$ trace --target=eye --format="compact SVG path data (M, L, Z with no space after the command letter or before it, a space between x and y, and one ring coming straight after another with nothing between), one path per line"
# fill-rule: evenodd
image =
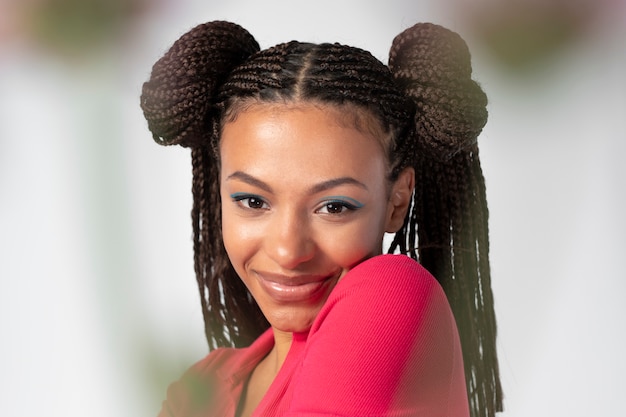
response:
M267 203L262 197L255 195L239 193L231 195L232 200L237 203L241 207L246 209L261 210L265 210L269 209L269 205Z
M326 214L339 214L351 208L340 202L329 202L324 205L318 212Z
M326 214L336 215L340 214L344 214L350 211L354 211L362 207L364 205L353 199L349 198L344 199L333 199L324 201L320 208L316 210L317 213Z

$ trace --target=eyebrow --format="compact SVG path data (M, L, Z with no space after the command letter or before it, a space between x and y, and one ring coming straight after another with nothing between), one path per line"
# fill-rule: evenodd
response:
M343 185L353 185L368 191L368 187L363 183L351 177L346 176L328 180L314 185L307 192L311 194L315 194ZM241 171L236 171L228 176L226 180L231 180L235 179L256 187L261 189L269 193L273 193L272 188L265 182L251 175Z
M314 194L342 185L354 185L364 189L368 190L367 186L363 183L351 177L341 177L332 179L319 183L315 185L309 189L309 193Z
M244 172L240 171L236 171L228 176L226 180L231 180L235 179L256 187L261 189L269 193L273 193L272 188L266 183L261 180L254 177Z

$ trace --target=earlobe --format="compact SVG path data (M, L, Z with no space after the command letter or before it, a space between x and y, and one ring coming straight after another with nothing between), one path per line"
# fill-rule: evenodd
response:
M415 173L413 168L409 167L404 169L399 175L397 180L392 186L388 207L387 217L386 232L391 233L397 232L403 225L411 200L415 185Z

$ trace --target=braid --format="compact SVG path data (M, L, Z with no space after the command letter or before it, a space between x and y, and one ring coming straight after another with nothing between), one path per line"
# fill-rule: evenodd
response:
M391 249L413 249L416 226L419 243L419 260L441 283L448 296L458 325L463 351L470 406L473 417L492 416L503 408L495 341L496 329L489 266L488 215L483 174L480 165L476 140L487 119L486 95L471 78L470 56L466 44L456 33L432 24L418 24L397 36L390 52L389 66L393 72L397 82L416 103L415 125L418 151L415 156L416 190L406 227L396 235Z
M210 119L212 99L218 87L231 69L259 48L258 44L246 30L232 23L217 21L197 26L178 39L166 54L153 65L150 81L143 84L141 106L155 141L164 145L178 144L189 147L203 144Z
M197 148L192 150L192 165L193 169L192 194L194 203L191 214L192 220L194 240L193 239L194 263L194 271L196 271L196 279L200 295L201 306L205 327L205 335L211 334L206 320L208 310L207 308L204 270L201 261L204 257L204 246L201 244L207 236L201 236L199 231L201 223L207 221L204 216L206 201L204 194L205 177L204 168L204 162L207 158L206 151L204 148Z
M192 148L192 166L193 174L192 191L194 204L192 210L194 264L205 326L205 333L210 347L247 344L257 335L248 335L238 318L248 314L255 317L261 313L237 277L228 260L223 246L221 232L221 211L219 193L219 167L215 154L209 145L220 132L216 122L219 118L215 108L215 97L219 87L233 68L259 49L258 44L250 34L239 26L228 22L217 21L196 26L177 40L166 54L153 66L150 80L142 86L141 106L155 141L163 146L176 144ZM234 319L224 310L220 297L222 290L220 281L214 279L215 274L226 278L232 293L236 293L242 300L231 301L240 303L244 311Z

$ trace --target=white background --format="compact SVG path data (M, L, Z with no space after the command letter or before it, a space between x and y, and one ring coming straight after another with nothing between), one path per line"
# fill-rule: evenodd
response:
M152 65L176 38L196 24L222 18L245 26L264 48L287 40L344 42L367 49L384 62L393 36L417 21L432 21L460 32L472 49L475 76L490 97L490 119L480 139L482 162L487 182L490 211L492 273L499 327L499 347L507 417L621 415L626 345L626 275L621 268L626 250L626 162L626 92L625 7L618 1L597 2L614 8L589 24L583 36L549 56L536 67L522 72L505 71L472 32L460 3L430 1L313 1L306 3L282 1L216 1L184 0L155 2L89 57L63 56L20 35L18 7L4 0L4 17L0 19L0 49L0 403L6 416L148 416L157 414L167 384L207 352L192 265L190 210L191 163L187 149L159 147L152 141L139 107L139 93Z

